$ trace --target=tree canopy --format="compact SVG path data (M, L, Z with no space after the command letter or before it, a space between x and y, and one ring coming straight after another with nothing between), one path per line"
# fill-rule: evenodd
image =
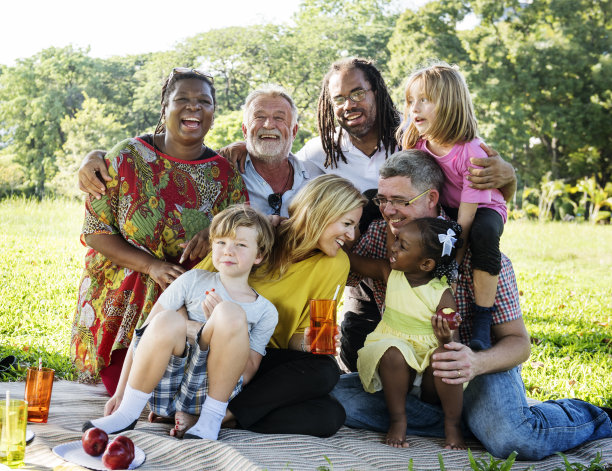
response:
M612 168L612 119L611 0L473 0L432 0L416 11L396 12L393 0L303 0L291 24L271 24L211 30L186 39L170 51L102 60L89 57L88 51L71 47L46 49L9 67L0 67L0 172L0 191L20 189L40 197L50 191L69 194L70 180L87 149L108 147L123 137L151 132L159 118L161 84L174 66L202 67L214 76L217 99L215 126L206 142L217 148L241 137L241 105L250 90L269 81L288 88L300 111L300 130L293 149L297 150L316 133L316 105L322 78L332 62L344 56L360 56L375 60L393 92L398 108L403 108L405 78L417 67L438 59L458 66L466 78L475 104L481 136L517 168L521 181L534 185L550 172L551 178L574 180L592 176L602 186L609 181Z

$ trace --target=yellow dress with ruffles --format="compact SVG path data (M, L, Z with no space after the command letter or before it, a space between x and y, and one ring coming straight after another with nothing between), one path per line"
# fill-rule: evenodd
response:
M433 278L429 283L413 288L407 281L403 272L392 270L388 280L385 301L385 310L381 321L373 332L368 335L362 348L358 352L357 368L364 388L367 392L373 393L382 389L382 385L378 370L380 359L389 348L396 347L403 355L408 365L418 373L422 373L429 365L430 357L439 344L431 324L431 318L435 313L443 293L449 286L438 278Z

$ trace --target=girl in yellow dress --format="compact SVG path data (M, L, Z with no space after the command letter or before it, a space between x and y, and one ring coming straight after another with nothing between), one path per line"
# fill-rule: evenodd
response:
M441 378L434 377L430 366L430 358L433 353L444 350L443 344L452 341L460 320L453 295L447 281L456 267L454 260L461 228L457 223L439 218L421 218L413 221L402 227L391 248L389 261L371 259L349 254L352 269L364 275L387 282L384 314L376 329L366 338L364 346L358 353L357 368L365 390L372 393L383 389L390 417L390 426L385 441L389 445L395 447L407 447L405 405L406 396L412 388L420 382L422 399L433 404L441 403L445 416L445 449L465 449L460 426L462 407L463 385L453 385L444 383Z

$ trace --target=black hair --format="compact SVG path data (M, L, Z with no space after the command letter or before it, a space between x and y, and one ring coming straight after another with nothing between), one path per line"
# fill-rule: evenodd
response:
M335 121L334 104L329 92L329 82L332 75L343 70L360 69L364 74L366 79L370 84L375 95L376 105L376 120L375 124L379 139L376 151L380 151L383 146L386 152L386 156L395 151L397 144L395 133L400 123L400 114L393 103L382 76L372 61L360 58L348 58L334 62L325 76L322 83L318 104L317 116L319 133L323 149L326 155L325 167L337 168L340 158L344 163L348 163L341 149L341 139L344 131L341 127L336 140L335 138Z
M423 251L423 255L427 258L433 259L435 263L435 267L432 273L434 277L441 278L445 276L449 283L456 281L457 265L455 258L457 250L462 246L463 241L460 237L462 230L461 226L457 222L440 218L421 218L413 221L419 230L421 235L421 240ZM442 256L443 246L439 239L440 234L446 235L449 228L455 233L451 236L456 239L456 241L449 254Z
M165 81L162 87L160 104L161 103L160 117L154 132L154 141L155 139L155 135L165 132L165 124L164 115L165 109L168 103L168 98L175 89L178 81L189 79L196 79L208 83L213 101L214 108L216 111L216 101L215 88L212 80L207 76L194 72L190 72L174 73L174 70Z

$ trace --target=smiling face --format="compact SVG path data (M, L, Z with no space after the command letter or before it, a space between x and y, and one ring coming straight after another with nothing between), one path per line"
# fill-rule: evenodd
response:
M427 217L437 217L437 204L439 196L437 190L431 189L429 193L417 199L408 206L387 204L381 205L380 208L383 218L387 222L392 233L397 236L401 227L406 225L411 221L418 218ZM380 178L378 186L378 196L387 200L402 200L409 201L423 192L411 185L410 177L395 176L388 178Z
M259 254L257 242L257 231L251 227L240 226L236 228L235 237L227 236L219 237L212 239L212 259L213 265L222 275L235 277L246 276L250 273L253 265L261 262L262 258Z
M408 223L397 232L396 238L391 247L390 261L390 265L392 269L404 272L408 275L413 275L420 274L426 269L424 264L428 259L424 256L420 232L415 224Z
M406 104L410 114L410 117L416 128L421 136L426 135L428 130L431 128L437 117L436 104L426 95L422 80L417 80L409 87L406 99Z
M348 97L352 93L359 90L367 90L365 97L362 101L356 102L348 98L344 104L339 106L334 104L334 112L340 126L351 136L362 138L372 132L376 133L375 125L376 121L376 106L375 93L372 89L372 85L367 80L363 72L359 68L343 69L330 76L328 87L329 94L333 101L334 98L340 96Z
M343 216L327 225L317 242L317 248L330 257L334 257L344 245L346 241L350 241L354 240L355 234L355 229L361 217L363 208L359 207L344 214Z
M177 81L174 89L169 95L164 111L167 133L170 137L187 145L199 142L201 144L212 124L214 115L214 101L209 84L200 79L185 79Z
M282 160L287 158L299 126L293 123L293 117L291 107L288 101L281 96L268 96L262 95L253 100L249 106L246 123L241 126L246 140L247 150L252 157L269 160Z

